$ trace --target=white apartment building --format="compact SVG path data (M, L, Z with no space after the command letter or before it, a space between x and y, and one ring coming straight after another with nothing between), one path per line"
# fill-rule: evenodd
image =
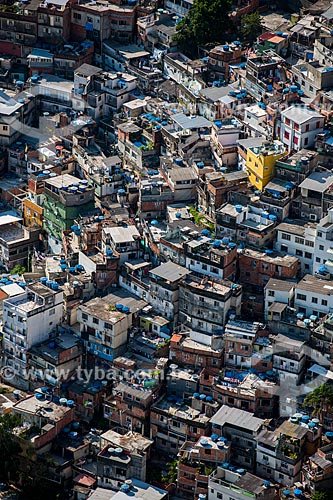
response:
M271 319L269 314L269 310L272 305L276 303L285 304L291 306L293 299L294 295L295 283L290 282L273 278L271 278L267 283L265 290L265 319L267 320Z
M330 208L327 215L320 220L316 228L315 249L314 255L315 255L313 266L313 271L316 275L321 276L327 276L329 272L329 274L333 274L333 208Z
M333 313L333 281L329 281L323 280L309 274L308 274L295 286L295 307L298 313L303 313L306 319L311 319L311 316L323 317L329 314Z
M275 246L276 250L283 253L287 253L296 257L299 259L302 274L311 273L313 272L313 265L315 258L316 224L308 223L303 225L299 224L283 222L277 226L276 241Z
M306 107L296 106L294 105L281 112L281 125L277 131L281 141L288 149L288 151L298 151L304 148L311 148L314 144L316 135L323 129L324 123L324 116Z
M120 264L132 260L138 259L140 255L140 234L135 225L130 225L125 227L117 226L104 228L102 232L102 252L107 255L109 251L119 253L120 259Z
M275 490L273 485L268 481L264 481L259 477L244 471L243 473L234 472L219 466L209 477L208 488L208 500L247 500L251 498L255 500L273 500L275 495Z
M303 375L306 361L305 346L304 342L292 339L280 334L274 338L273 349L273 369L279 373L280 385L285 384L289 387L294 387L298 385Z
M63 315L63 293L56 282L47 281L48 286L41 283L35 283L28 286L25 293L8 299L3 302L3 346L5 353L5 360L6 364L14 369L16 374L15 379L11 379L12 384L24 388L26 383L24 371L27 367L27 350L33 346L46 340L52 335L52 331L61 323Z

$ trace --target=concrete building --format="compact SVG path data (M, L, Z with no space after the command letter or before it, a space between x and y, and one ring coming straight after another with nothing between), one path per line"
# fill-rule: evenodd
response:
M97 457L97 473L99 486L106 488L117 488L119 483L131 479L136 479L142 481L146 481L147 467L147 462L150 457L150 450L152 441L137 433L133 432L117 432L117 430L109 430L100 435L101 443L101 450Z
M139 300L129 294L122 291L114 293L101 298L95 298L80 306L78 310L78 321L80 325L81 338L87 351L97 357L106 361L113 361L114 358L125 352L130 328L132 326L135 315L148 304L142 300Z
M294 292L296 283L286 281L279 279L271 278L267 283L265 287L265 320L272 321L274 320L274 315L276 304L284 304L290 308L293 306Z
M231 498L235 500L246 500L250 497L256 500L273 500L275 497L275 489L274 485L267 482L263 482L260 476L257 476L245 471L241 473L237 471L235 472L219 466L209 477L208 488L208 500L227 500Z
M35 383L39 385L41 381L46 384L57 386L64 381L68 380L74 375L76 370L82 363L82 348L79 339L68 333L63 333L60 339L56 339L35 345L29 349L28 354L29 369L36 374L36 378Z
M238 467L244 467L248 470L254 471L256 466L256 439L260 431L263 429L264 421L254 416L252 413L242 410L223 405L210 420L213 430L217 435L226 437L231 443L231 459Z
M163 453L171 453L175 454L186 441L190 441L195 442L202 437L208 435L209 431L209 419L206 415L184 403L178 405L174 402L162 399L151 407L151 423L150 428L151 436L155 441L155 445L158 450Z
M133 260L137 260L141 256L140 241L140 234L135 225L128 225L125 227L119 226L102 228L102 250L106 255L110 252L119 254L120 264Z
M309 274L308 274L295 286L295 307L298 313L303 313L306 319L308 319L312 317L316 319L326 316L329 313L333 312L332 281L325 281Z
M39 246L39 228L26 228L23 224L22 218L11 212L0 214L0 264L5 270L9 271L17 265L28 268L30 258L35 248Z
M278 140L274 143L269 143L265 144L261 147L248 148L247 153L246 167L250 183L257 189L261 191L273 178L275 174L275 165L277 160L285 154L285 148Z
M291 223L283 222L276 227L276 239L275 246L276 250L284 254L293 255L299 260L301 273L304 274L313 272L313 266L315 259L315 250L316 228L314 223L305 223L301 221L298 223Z
M84 183L80 183L76 177L67 174L51 177L45 181L43 193L43 204L44 214L43 227L48 235L48 243L51 253L60 253L62 246L62 234L64 230L69 230L79 216L84 215L94 210L94 188Z
M203 332L209 335L216 335L222 332L224 326L231 312L237 316L240 314L242 291L240 286L227 281L214 280L208 276L203 279L190 275L180 284L179 293L179 322L188 326L194 330Z
M57 283L51 282L52 288L41 283L35 283L28 286L24 294L5 300L3 304L3 345L8 366L13 366L15 376L12 382L20 386L26 387L29 383L25 371L28 367L28 360L27 351L34 346L52 337L52 333L61 322L63 313L63 294Z
M298 151L304 148L312 148L314 144L316 136L323 128L324 122L324 117L320 114L308 108L293 105L281 112L281 126L278 126L277 133L280 137L281 141L286 147L290 151L294 150Z
M174 263L169 261L149 271L149 275L151 280L149 295L149 302L158 312L164 315L167 319L171 321L173 325L177 324L179 308L179 286L181 282L186 276L190 274L189 270Z

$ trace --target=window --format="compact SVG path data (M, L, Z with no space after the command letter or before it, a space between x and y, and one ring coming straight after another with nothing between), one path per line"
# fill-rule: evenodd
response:
M88 315L86 313L82 313L82 318L83 320L87 320L88 319Z
M317 304L318 303L318 299L316 297L312 297L312 303L313 303Z
M308 145L308 141L309 143L308 138L305 138L304 140L304 144L305 146Z
M305 252L304 255L304 257L308 259L312 259L312 254L308 252Z
M8 130L8 126L4 125L3 128L4 131L7 131Z
M268 296L273 297L275 296L275 292L271 290L268 291Z
M303 256L303 252L301 250L297 249L296 250L296 256Z
M98 325L99 323L99 319L97 318L93 318L93 323Z
M304 239L299 237L295 237L295 243L302 244L303 246L304 242Z
M111 330L113 329L113 325L109 323L105 322L104 325L105 329Z
M310 126L311 125L307 124L305 129L307 133L310 129Z
M321 261L322 260L318 257L316 257L316 263L320 263Z
M284 137L285 139L289 140L290 138L290 133L286 131L285 130Z
M55 314L55 308L54 308L50 310L49 313L50 316Z
M317 235L318 237L322 237L323 235L323 233L319 231L318 230Z
M286 118L285 123L287 123L285 124L289 126L291 122L289 118Z
M306 295L302 294L297 293L299 294L297 294L297 299L299 300L306 301Z
M324 246L323 245L319 245L319 250L323 251L324 250Z
M217 492L217 498L218 500L222 500L223 499L223 495L221 493Z
M295 136L294 135L293 142L295 145L298 145L299 142L299 138Z
M322 299L321 303L323 306L327 306L328 302L326 301L328 300Z
M314 242L309 240L305 240L305 245L307 246L314 247Z
M75 11L73 15L74 19L79 20L81 19L81 14L76 12Z
M290 234L284 233L282 233L281 238L282 239L289 241L291 240L291 238Z

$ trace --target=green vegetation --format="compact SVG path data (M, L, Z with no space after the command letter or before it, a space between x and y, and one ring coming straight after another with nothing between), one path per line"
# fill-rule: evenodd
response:
M193 6L185 18L180 21L177 26L177 32L175 38L181 51L190 56L197 56L197 50L199 45L213 44L217 44L224 41L224 35L230 26L229 13L232 6L232 0L193 0Z
M208 221L206 217L202 214L193 206L189 207L189 211L194 220L195 224L199 226L199 227L203 227L208 229L213 233L215 229L214 223Z
M15 267L11 270L10 274L13 275L17 275L15 274L22 275L26 272L26 268L20 265L15 265Z
M0 465L1 463L0 472L0 480L8 480L9 477L13 477L17 472L17 465L13 459L15 455L19 453L21 449L16 438L12 433L13 429L21 424L21 419L16 415L6 414L0 417Z
M17 5L0 5L0 11L4 12L8 12L17 13L21 10L20 9Z
M313 411L313 415L317 415L320 420L322 419L322 414L326 411L330 411L333 407L333 391L331 383L325 383L315 389L309 394L305 397L303 405L306 407L311 407Z
M253 13L246 15L242 18L241 25L241 33L244 40L248 42L252 42L256 40L259 35L261 35L264 30L262 23L261 17L259 13Z
M317 491L312 494L312 500L333 500L333 492L331 491Z

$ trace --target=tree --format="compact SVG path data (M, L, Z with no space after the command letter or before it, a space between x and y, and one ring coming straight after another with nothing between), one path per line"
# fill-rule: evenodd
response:
M19 275L23 275L26 271L25 267L22 266L18 264L12 269L10 274L13 275L17 274Z
M314 492L312 495L312 500L328 500L327 493L325 492Z
M11 476L17 473L17 469L14 458L21 450L15 437L12 433L13 429L21 424L21 419L17 415L5 414L0 419L0 464L2 464L0 468L0 478L6 480Z
M309 394L305 397L304 402L304 406L308 406L312 408L314 416L316 414L321 421L322 419L322 414L333 409L333 392L332 385L328 383L324 383L315 389Z
M197 49L199 45L205 45L211 43L221 43L224 39L224 33L229 29L229 15L232 5L232 0L194 0L193 5L191 9L184 19L179 22L177 26L177 32L174 38L178 43L179 48L186 54L193 56L197 53Z
M264 29L262 23L261 17L259 13L253 13L246 15L242 18L241 25L241 32L243 37L245 41L253 42L260 35L261 35Z

